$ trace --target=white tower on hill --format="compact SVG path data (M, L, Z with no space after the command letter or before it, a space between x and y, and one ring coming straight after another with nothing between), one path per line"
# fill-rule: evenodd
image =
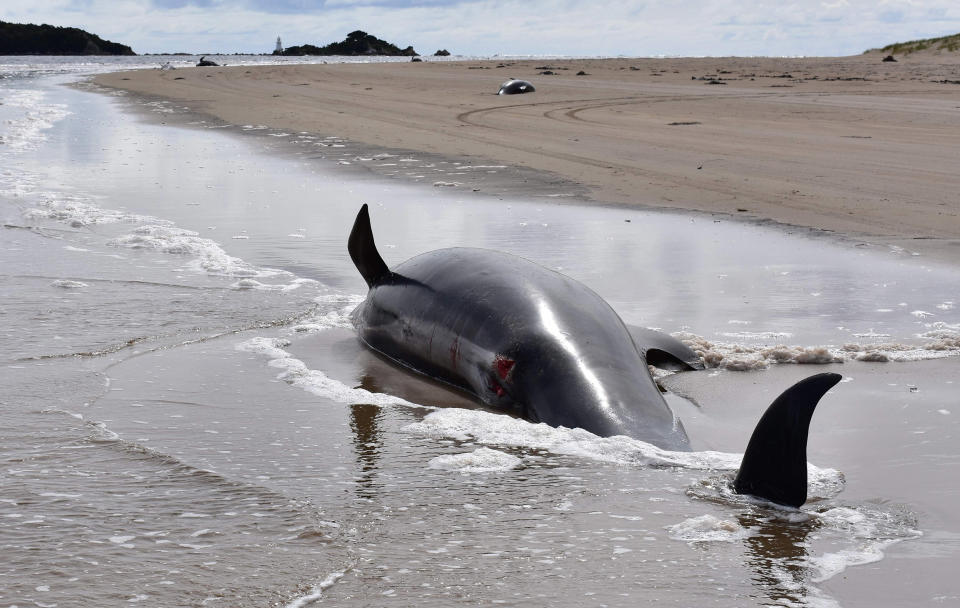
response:
M283 52L283 48L280 36L278 36L277 39L276 44L275 53L281 53Z

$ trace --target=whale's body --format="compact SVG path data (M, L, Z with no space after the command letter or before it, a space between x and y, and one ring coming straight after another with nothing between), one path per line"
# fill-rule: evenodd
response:
M369 347L412 369L470 392L487 405L515 411L526 419L555 426L578 427L602 436L624 434L670 449L687 450L689 443L680 422L673 416L650 375L644 353L638 349L623 322L603 299L581 284L519 257L482 249L453 248L427 252L397 266L390 277L372 286L364 303L355 310L354 321L360 337Z
M680 421L672 413L649 372L648 363L684 369L703 368L697 355L670 336L646 330L632 332L602 298L579 282L527 260L501 252L468 248L441 249L418 255L390 270L376 251L366 205L358 215L348 243L350 255L370 287L367 297L351 315L359 337L367 346L403 366L466 391L487 405L515 412L529 420L550 425L581 428L601 436L626 435L669 450L689 450L689 441ZM810 417L821 396L841 378L835 374L819 374L798 383L774 402L755 431L735 485L738 490L797 507L806 500L806 438Z

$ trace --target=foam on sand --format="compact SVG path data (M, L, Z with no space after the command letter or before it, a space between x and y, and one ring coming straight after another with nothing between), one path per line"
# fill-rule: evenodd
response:
M53 287L70 290L75 289L82 289L88 287L88 284L79 281L69 280L56 280L51 283L52 288Z
M879 505L854 507L841 506L816 513L818 520L827 529L843 531L856 545L851 548L843 548L810 558L809 563L815 574L813 582L822 582L842 573L847 567L872 563L882 560L886 547L903 540L919 537L922 533L915 529L916 522L911 514L895 510L884 510Z
M27 219L48 219L64 223L75 228L100 224L131 223L141 223L150 222L169 226L173 223L146 216L102 208L94 204L88 199L78 195L50 192L30 191L29 194L39 198L34 207L26 209L22 215ZM22 191L21 196L28 193Z
M312 279L298 278L286 284L268 284L249 278L243 278L231 285L231 288L241 290L281 291L284 292L295 290L305 285L314 285L318 282Z
M502 414L457 408L440 408L425 416L422 421L409 424L402 429L406 432L442 439L470 441L490 446L537 450L607 463L634 466L671 467L730 474L738 468L743 455L713 451L691 452L673 452L627 436L601 437L579 428L554 427L541 423L534 423ZM808 463L809 494L813 497L827 498L836 494L842 489L844 482L842 474L834 469L820 468ZM723 480L710 488L708 492L734 502L741 501Z
M712 341L687 331L671 334L685 343L701 357L708 368L717 368L732 371L750 371L764 369L773 364L834 364L849 361L896 362L916 361L960 355L960 325L953 325L942 322L925 324L928 331L916 335L917 343L912 344L899 342L855 343L851 342L840 345L809 346L767 345L753 345L742 342L726 342ZM761 334L726 333L721 335L743 339L754 339ZM860 337L888 337L884 334L860 334Z
M235 277L241 279L232 286L236 289L249 289L290 291L306 284L316 284L312 280L295 277L289 272L266 268L258 268L237 257L229 255L219 244L211 239L202 237L197 232L177 227L173 222L143 215L102 208L80 195L33 191L29 186L21 194L40 199L22 213L27 220L47 219L63 223L75 228L101 224L140 224L130 232L107 241L107 246L135 250L151 250L186 258L185 270L217 276ZM254 280L270 277L290 278L290 282L282 284L267 284Z
M323 592L332 586L348 572L345 570L331 573L322 581L316 585L306 594L288 603L285 608L302 608L321 599Z
M796 545L798 551L778 556L774 554L765 555L765 572L777 580L777 587L804 592L805 600L803 606L838 606L837 602L807 582L822 583L852 567L877 562L884 558L884 549L893 544L919 535L911 515L893 510L884 511L875 505L862 505L857 507L843 506L829 507L811 511L772 510L765 513L755 512L749 517L727 518L709 514L693 517L666 527L669 538L703 548L707 545L743 541L748 544L755 538L764 543L772 528L780 530L787 526L806 539Z
M690 543L705 542L732 542L740 540L749 536L749 531L737 522L727 519L721 519L708 514L697 517L691 518L677 524L667 527L670 538Z
M44 103L45 93L39 90L29 89L11 91L4 96L3 103L6 107L14 108L17 112L16 116L3 121L0 133L0 143L14 149L31 148L35 147L46 138L43 132L53 127L55 123L71 114L63 104Z
M401 405L424 407L384 393L373 393L361 388L354 388L329 377L320 370L310 369L306 364L283 349L290 344L289 340L281 338L256 337L238 344L236 348L241 351L258 355L269 359L268 366L281 370L277 378L312 394L345 404L364 403L384 406L391 405Z
M258 269L238 258L229 255L215 242L209 239L199 237L197 232L162 224L151 224L138 227L130 233L113 240L110 244L119 247L134 249L155 249L164 253L188 256L193 258L188 264L189 268L210 274L241 277L260 277L277 275L278 271L267 271Z
M430 460L428 468L460 472L465 474L474 473L483 473L502 472L514 469L522 465L522 459L502 451L482 447L472 452L439 456Z

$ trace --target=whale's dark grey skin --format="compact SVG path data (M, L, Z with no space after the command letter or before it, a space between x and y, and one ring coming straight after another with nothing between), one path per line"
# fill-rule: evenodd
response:
M348 242L349 254L370 288L366 299L351 314L358 336L367 346L401 365L464 390L485 404L514 412L531 421L557 426L582 428L600 436L626 435L669 450L689 450L689 440L679 420L673 415L649 372L648 363L679 369L703 369L699 357L679 341L653 330L629 330L606 301L581 283L519 257L483 249L459 248L436 250L416 256L390 270L375 247L366 204L360 210ZM736 489L794 507L804 503L806 495L806 433L812 411L821 396L841 378L837 374L821 374L800 382L773 403L755 432L736 483ZM788 475L788 487L781 487L774 472L777 466L797 468L797 461L804 467L802 481Z
M497 94L500 95L508 95L529 93L535 91L535 87L529 82L524 80L510 79L502 84Z
M807 501L807 480L806 446L809 426L815 408L822 396L843 378L839 374L821 373L809 377L797 383L778 397L768 408L755 428L733 486L738 493L759 496L776 503L798 507Z
M211 60L206 60L204 55L196 65L198 66L196 67L211 66L219 66L219 64Z

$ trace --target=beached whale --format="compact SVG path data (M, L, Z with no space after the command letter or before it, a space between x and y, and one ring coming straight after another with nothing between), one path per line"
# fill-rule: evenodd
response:
M530 93L535 91L535 87L530 82L511 78L502 84L497 94L500 95L506 95Z
M698 356L678 340L653 330L630 330L606 302L586 286L566 276L510 254L481 249L455 248L425 252L390 269L381 257L374 242L367 205L361 207L348 240L348 252L369 287L367 298L351 314L359 338L370 348L402 366L466 391L487 405L515 413L531 421L587 430L600 436L626 435L666 449L689 451L689 440L680 421L674 416L649 372L648 363L679 369L703 368ZM734 485L736 490L786 505L799 506L806 500L806 441L810 418L819 399L842 378L836 374L818 374L796 384L774 401L756 427Z

